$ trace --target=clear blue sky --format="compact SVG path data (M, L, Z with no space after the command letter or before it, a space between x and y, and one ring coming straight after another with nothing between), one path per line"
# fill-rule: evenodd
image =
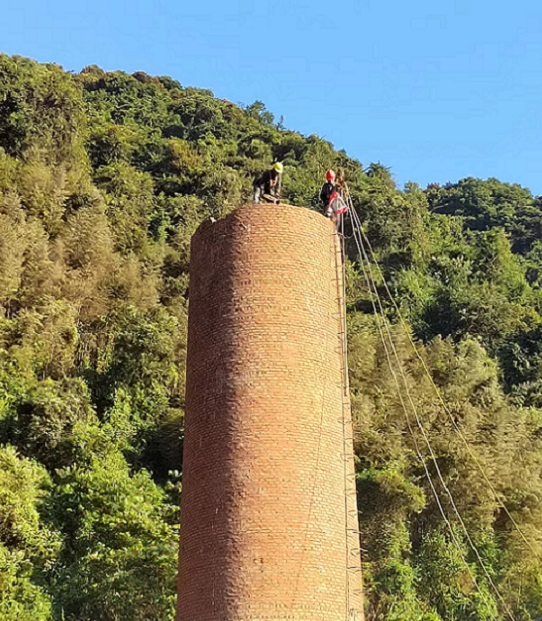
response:
M317 133L366 164L376 160L391 168L399 185L409 180L421 183L454 181L465 176L494 177L528 186L535 194L542 194L542 0L459 0L341 0L334 2L319 0L167 0L143 1L9 0L1 4L0 51L60 63L65 69L78 71L88 64L130 72L141 70L154 75L170 75L183 84L209 88L219 97L248 104L261 99L277 117L284 116L286 126L306 134Z

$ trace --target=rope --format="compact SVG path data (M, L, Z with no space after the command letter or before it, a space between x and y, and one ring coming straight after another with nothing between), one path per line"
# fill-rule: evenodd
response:
M514 621L514 618L504 599L491 577L466 527L451 493L443 477L436 457L420 418L410 392L407 379L403 370L383 308L374 280L370 261L359 233L361 229L361 223L353 207L351 199L348 195L355 239L364 276L371 295L371 302L375 315L379 319L378 326L390 370L394 378L409 430L412 436L417 454L422 463L440 512L460 553L462 554L461 546L446 515L423 456L419 448L410 420L407 408L401 393L400 385L393 367L380 322L381 319L386 331L406 392L407 396L418 426L425 441L441 484L447 495L467 540L479 563L488 581L509 617ZM474 575L468 564L466 564L469 574L479 592L482 592ZM380 314L377 310L372 296L373 292L377 300ZM364 259L368 267L368 272L363 265Z
M391 292L384 276L383 271L376 258L375 253L365 232L354 207L352 199L347 185L345 185L346 198L352 218L356 220L357 224L357 228L368 248L373 262L378 271L383 283L386 292L399 318L409 342L425 373L429 380L440 403L450 420L456 432L462 440L471 458L481 473L483 478L493 495L494 499L510 520L524 542L537 558L540 554L527 539L520 527L500 498L498 493L491 482L465 436L448 407L442 395L440 390L436 384L428 367L413 339L409 328L405 319L394 297Z
M451 536L461 555L463 554L460 543L447 516L433 481L425 459L421 451L413 429L410 420L407 407L403 397L400 384L392 362L391 357L385 337L380 322L383 318L378 311L373 298L373 292L374 282L371 281L362 261L361 263L362 269L366 283L369 289L371 302L375 316L378 320L379 335L385 352L388 365L396 386L397 392L414 445L415 451L423 467L434 497L442 517L447 526ZM482 593L475 576L467 563L465 563L468 572L476 588ZM355 237L356 244L361 258L364 251L357 237ZM378 300L378 295L375 287L375 294Z

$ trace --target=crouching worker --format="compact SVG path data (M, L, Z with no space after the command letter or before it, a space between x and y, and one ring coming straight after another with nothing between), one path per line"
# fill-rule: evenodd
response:
M335 172L330 168L326 173L326 181L323 185L320 192L320 199L323 205L325 216L331 218L339 227L340 216L347 211L347 206L341 195L342 194L341 189L335 181L336 177Z
M266 171L254 180L253 184L254 194L254 203L258 204L263 201L278 204L280 201L280 182L283 169L283 164L277 161L270 169Z

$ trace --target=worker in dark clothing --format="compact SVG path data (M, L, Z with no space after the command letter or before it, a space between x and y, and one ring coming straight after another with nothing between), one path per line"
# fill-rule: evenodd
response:
M320 199L322 202L324 209L324 214L327 217L331 217L332 214L330 206L330 201L333 194L337 190L335 182L336 177L335 172L330 168L326 173L326 181L323 185L320 192Z
M326 181L323 185L320 192L320 200L322 201L324 209L324 215L332 219L337 225L339 228L340 216L347 211L347 206L342 197L342 191L338 184L335 181L336 177L335 172L330 168L326 173Z
M262 200L278 204L280 201L280 180L283 169L283 164L279 162L276 162L271 169L265 171L264 173L254 180L253 184L254 192L254 203L259 204Z

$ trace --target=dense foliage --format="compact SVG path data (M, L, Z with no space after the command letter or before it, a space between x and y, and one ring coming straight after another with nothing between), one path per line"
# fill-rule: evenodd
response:
M352 395L357 434L356 445L368 621L486 621L509 618L526 621L542 614L542 240L542 201L520 186L471 178L443 186L397 188L386 168L375 163L366 169L316 136L305 137L282 127L259 101L244 109L166 77L105 72L92 65L78 75L18 57L0 56L0 618L10 621L167 621L173 614L181 462L189 238L201 220L222 215L250 197L252 176L278 158L285 162L283 194L290 203L315 208L323 172L329 165L343 170L375 253L419 348L421 359L416 357L395 308L385 298L382 277L374 274L391 323L398 360L423 425L413 427L405 417L355 249L349 247L348 281ZM449 522L444 521L425 474L420 453L433 479ZM436 463L464 521L467 536L436 473ZM424 361L449 408L445 411L422 365ZM436 459L431 459L424 437L428 436ZM469 539L484 562L484 572Z

